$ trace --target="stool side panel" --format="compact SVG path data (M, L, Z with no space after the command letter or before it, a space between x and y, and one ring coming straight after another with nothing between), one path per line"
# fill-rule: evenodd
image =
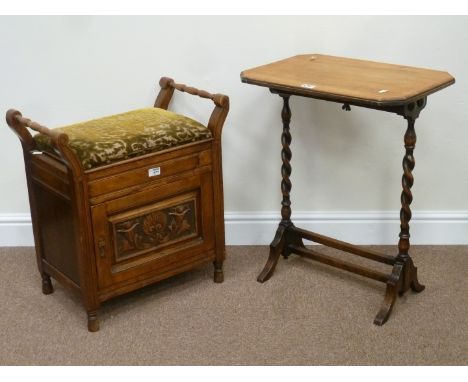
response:
M66 167L59 162L49 158L45 155L32 155L31 166L31 182L32 190L28 190L33 193L35 202L31 208L35 208L35 215L38 222L37 226L38 242L41 247L40 252L44 260L76 284L80 286L79 268L74 238L75 227L71 202L70 187Z
M40 239L44 260L72 280L75 284L80 285L77 256L77 252L75 247L73 234L74 230L74 225L70 201L65 200L62 196L48 188L42 186L38 183L34 181L34 190L37 203L37 212L40 223L39 228Z

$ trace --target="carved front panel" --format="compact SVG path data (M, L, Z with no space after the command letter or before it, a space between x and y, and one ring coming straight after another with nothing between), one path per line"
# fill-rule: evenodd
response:
M189 199L185 198L177 198L167 203L157 205L147 208L143 208L130 214L121 215L111 220L113 226L115 250L115 259L117 261L140 255L161 247L166 246L193 237L198 236L196 212L196 199L194 194Z

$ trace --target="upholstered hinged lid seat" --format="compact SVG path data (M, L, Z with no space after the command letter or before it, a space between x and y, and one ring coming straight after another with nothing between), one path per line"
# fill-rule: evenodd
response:
M70 147L80 159L85 170L142 155L189 143L213 138L208 128L193 119L159 108L145 108L75 124L55 129L68 135ZM34 137L38 150L46 152L53 152L53 144L48 136L37 133Z

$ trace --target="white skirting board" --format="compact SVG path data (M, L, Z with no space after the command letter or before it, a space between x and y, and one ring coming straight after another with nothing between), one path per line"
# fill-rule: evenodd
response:
M344 241L355 244L368 245L392 245L397 244L400 229L399 212L363 212L357 211L335 212L293 212L291 218L296 226ZM468 245L468 211L423 211L414 212L410 223L411 243L417 245ZM272 241L280 219L280 214L273 212L227 212L225 216L226 226L226 244L231 245L267 245Z
M399 212L369 212L347 211L345 212L293 212L292 219L296 226L344 241L356 244L393 245L398 242L399 224ZM417 245L468 245L468 211L415 211L410 222L411 243ZM226 240L226 245L268 245L272 240L280 219L280 214L275 212L225 212ZM0 246L34 246L30 214L0 214Z
M32 229L31 218L29 214L0 214L0 246L34 246L34 239Z

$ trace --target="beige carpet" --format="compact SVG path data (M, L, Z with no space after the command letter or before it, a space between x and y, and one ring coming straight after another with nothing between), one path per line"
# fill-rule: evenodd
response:
M268 247L228 247L224 284L213 284L211 265L170 279L140 291L116 299L102 306L101 329L98 333L87 333L84 310L75 296L54 281L55 293L48 296L42 294L32 248L0 248L0 365L313 365L468 365L468 247L413 247L412 253L420 274L420 280L427 288L420 294L409 292L398 300L389 321L382 327L373 326L373 319L381 304L385 288L384 284L294 256L287 260L281 259L273 278L263 285L256 282L256 277L267 258ZM380 247L391 255L394 247Z

